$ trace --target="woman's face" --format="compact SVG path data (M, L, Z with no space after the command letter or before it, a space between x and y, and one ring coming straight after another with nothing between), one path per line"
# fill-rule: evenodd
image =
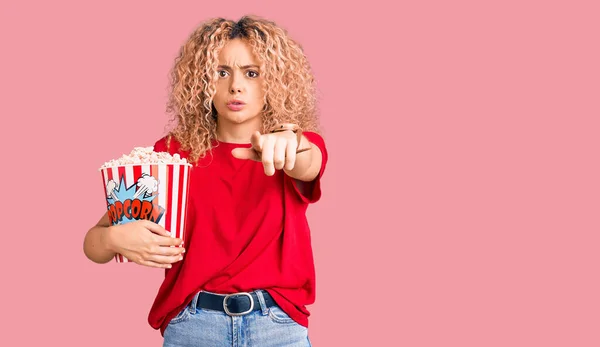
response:
M213 103L217 111L219 118L236 124L243 123L256 117L260 117L264 104L263 77L259 68L261 63L252 52L251 47L241 39L237 38L228 42L222 49L219 54L218 78L216 86L216 93L213 99Z

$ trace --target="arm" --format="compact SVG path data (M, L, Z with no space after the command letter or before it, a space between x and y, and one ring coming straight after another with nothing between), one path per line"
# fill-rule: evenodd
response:
M160 225L147 220L140 220L120 225L110 226L108 211L93 228L89 230L84 239L84 254L93 262L101 264L109 262L117 253L121 254L137 264L154 267L165 268L171 268L171 264L183 259L182 253L186 250L182 247L171 247L183 245L181 239L171 237L169 232Z
M297 154L293 168L294 169L288 170L284 167L284 172L289 176L300 181L309 182L315 179L319 173L322 162L322 154L320 149L309 141L305 136L302 135L300 143L299 150L310 147L310 150Z
M92 227L87 233L84 239L83 249L87 258L96 263L102 264L108 262L113 259L116 253L113 249L110 236L111 232L108 214L108 212L106 212L94 227Z
M261 134L257 131L251 136L252 148L237 148L232 150L232 155L239 159L248 159L262 162L266 175L271 176L275 174L275 171L283 169L287 175L299 181L310 182L314 180L321 171L323 162L323 154L318 146L308 140L306 136L300 136L300 145L298 146L297 135L291 131L283 131L275 133ZM302 151L301 153L296 153L297 151ZM303 150L310 148L310 150Z

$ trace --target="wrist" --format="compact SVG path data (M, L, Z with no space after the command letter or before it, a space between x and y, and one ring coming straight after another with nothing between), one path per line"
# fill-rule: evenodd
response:
M297 153L301 153L309 150L312 149L312 144L306 137L302 136L301 136L298 144Z
M290 123L280 123L270 129L270 133L286 132L287 131L294 133L296 135L297 143L297 148L295 149L299 150L302 137L302 131L300 127L296 124Z
M276 125L268 131L271 133L285 132L288 131L294 133L296 136L297 142L296 153L301 153L312 149L312 145L302 134L302 130L297 124L291 123L281 123Z

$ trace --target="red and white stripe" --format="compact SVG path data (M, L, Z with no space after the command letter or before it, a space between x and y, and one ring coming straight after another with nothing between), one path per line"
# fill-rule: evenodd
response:
M179 191L179 204L180 208L178 210L179 230L179 234L182 239L184 239L185 233L185 222L187 213L187 198L189 190L189 186L190 166L186 165L181 167L180 174L180 182L183 182Z
M158 224L170 232L172 237L184 239L184 235L187 203L189 188L189 181L191 164L161 164L159 165L131 165L107 168L102 170L105 194L108 181L113 180L119 184L121 177L124 177L125 188L137 183L137 179L144 173L151 175L158 181L157 201L159 206L165 209L164 213ZM120 254L115 254L115 260L119 263L131 262Z

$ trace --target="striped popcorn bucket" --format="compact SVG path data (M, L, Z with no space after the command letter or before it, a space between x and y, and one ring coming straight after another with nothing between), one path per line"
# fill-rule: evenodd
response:
M138 220L149 220L162 226L171 233L171 237L184 239L187 200L191 165L178 163L176 164L129 164L110 167L100 169L105 190L108 213L111 225L123 224ZM115 254L115 260L119 263L131 262L120 254Z

